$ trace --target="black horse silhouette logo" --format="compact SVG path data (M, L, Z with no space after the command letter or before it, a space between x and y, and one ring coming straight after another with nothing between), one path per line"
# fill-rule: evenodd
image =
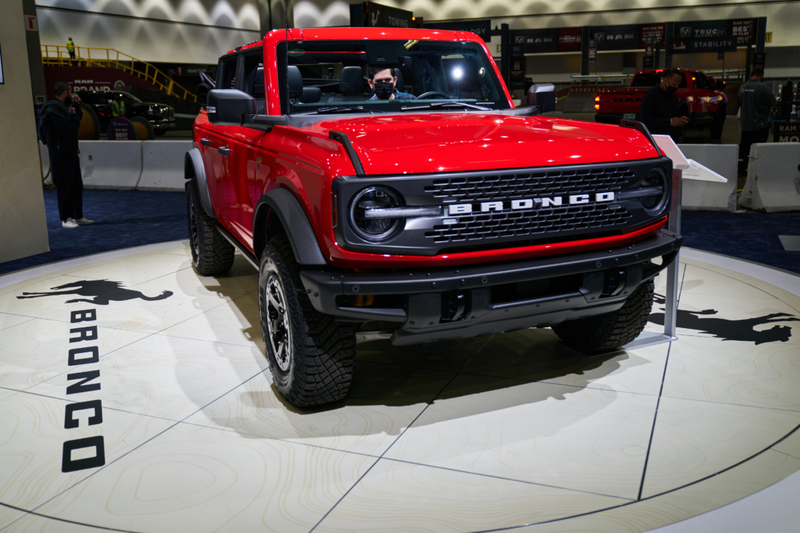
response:
M776 325L769 329L758 331L754 327L777 322L800 322L800 318L786 313L774 313L759 317L737 320L731 320L719 318L704 318L719 313L713 309L708 309L700 311L687 311L679 309L677 313L677 327L696 330L726 340L749 342L753 342L757 345L770 342L787 342L791 336L792 327L783 325ZM664 312L650 314L649 321L660 325L664 325ZM655 295L654 301L659 304L665 304L665 298L660 295Z
M112 301L120 302L135 299L141 299L147 301L163 300L173 295L172 291L163 291L160 295L152 297L146 296L142 292L124 288L121 282L106 280L83 280L51 288L52 292L23 292L21 296L17 296L18 299L24 299L44 297L48 296L75 295L86 297L67 300L66 303L77 303L81 302L102 305L107 305Z

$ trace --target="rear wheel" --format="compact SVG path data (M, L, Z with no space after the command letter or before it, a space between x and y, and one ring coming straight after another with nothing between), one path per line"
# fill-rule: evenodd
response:
M639 285L627 299L622 308L611 313L570 321L552 327L553 331L569 346L582 352L593 353L608 351L618 348L633 341L643 330L651 311L654 291L654 281L650 281Z
M195 180L189 180L186 186L187 198L187 217L191 252L193 264L198 273L204 276L210 276L223 274L229 271L234 261L234 247L215 229L216 221L206 213L200 202Z
M355 353L355 328L353 324L336 322L332 316L321 314L315 310L302 286L299 274L299 266L294 259L291 246L287 238L281 235L271 239L265 247L261 257L259 276L259 305L263 338L265 342L268 360L276 389L290 403L300 408L338 401L346 396L351 385Z

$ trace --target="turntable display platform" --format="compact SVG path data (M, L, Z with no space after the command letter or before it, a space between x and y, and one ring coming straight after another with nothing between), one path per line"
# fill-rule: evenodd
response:
M590 358L563 349L551 329L533 329L426 346L394 347L385 339L359 343L353 387L347 400L321 409L300 411L284 403L272 387L259 326L257 272L240 256L228 275L208 279L195 274L186 242L174 242L94 256L0 276L0 532L172 531L381 532L443 531L636 532L665 527L665 531L709 531L708 522L728 531L790 531L779 524L800 524L800 510L793 504L800 484L800 276L688 248L681 254L678 341ZM648 330L662 331L664 304L657 296ZM657 279L656 294L664 295L664 280Z

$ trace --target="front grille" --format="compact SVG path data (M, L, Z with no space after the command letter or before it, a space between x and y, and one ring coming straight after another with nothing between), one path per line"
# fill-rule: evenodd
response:
M472 201L486 201L511 199L535 196L555 196L575 193L618 192L635 176L628 166L619 167L563 169L550 171L540 170L515 173L492 174L464 177L452 177L444 179L434 179L433 184L425 187L425 191L445 203Z
M403 207L428 209L427 213L400 219L403 228L380 242L366 241L352 229L353 221L334 227L337 242L347 249L377 253L393 253L413 255L430 255L505 248L621 235L663 218L668 208L669 180L665 178L658 205L650 205L655 198L636 193L641 190L656 188L651 173L656 167L661 176L670 177L672 170L671 162L666 156L653 159L569 166L375 177L342 176L335 179L332 189L340 213L350 213L353 199L366 188L376 186L387 187L403 200Z
M447 225L443 224L435 225L432 230L425 233L426 237L437 244L483 241L502 238L524 239L544 235L552 235L567 231L571 232L590 229L600 231L624 224L632 215L629 211L617 205L587 205L520 211L505 213L491 213L459 217L456 224Z
M618 192L635 177L629 166L599 168L543 169L522 172L436 179L424 190L445 204L456 202L507 201L521 198L542 197L555 197L578 193L591 195L604 192ZM632 216L627 210L616 204L610 205L591 204L474 215L457 217L455 224L438 224L424 235L438 244L481 241L503 238L523 239L537 236L591 229L599 232L623 224Z

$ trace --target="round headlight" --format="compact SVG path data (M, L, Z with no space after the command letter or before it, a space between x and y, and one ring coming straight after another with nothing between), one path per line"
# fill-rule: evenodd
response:
M390 188L379 186L374 186L363 189L355 195L350 204L350 218L353 229L361 238L370 241L382 241L394 236L404 224L404 218L391 218L391 214L381 210L389 209L403 206L401 195Z
M652 189L654 194L640 197L640 200L644 208L649 212L655 213L661 210L666 203L668 190L666 173L662 167L655 167L649 171L647 178L641 184L641 189Z

